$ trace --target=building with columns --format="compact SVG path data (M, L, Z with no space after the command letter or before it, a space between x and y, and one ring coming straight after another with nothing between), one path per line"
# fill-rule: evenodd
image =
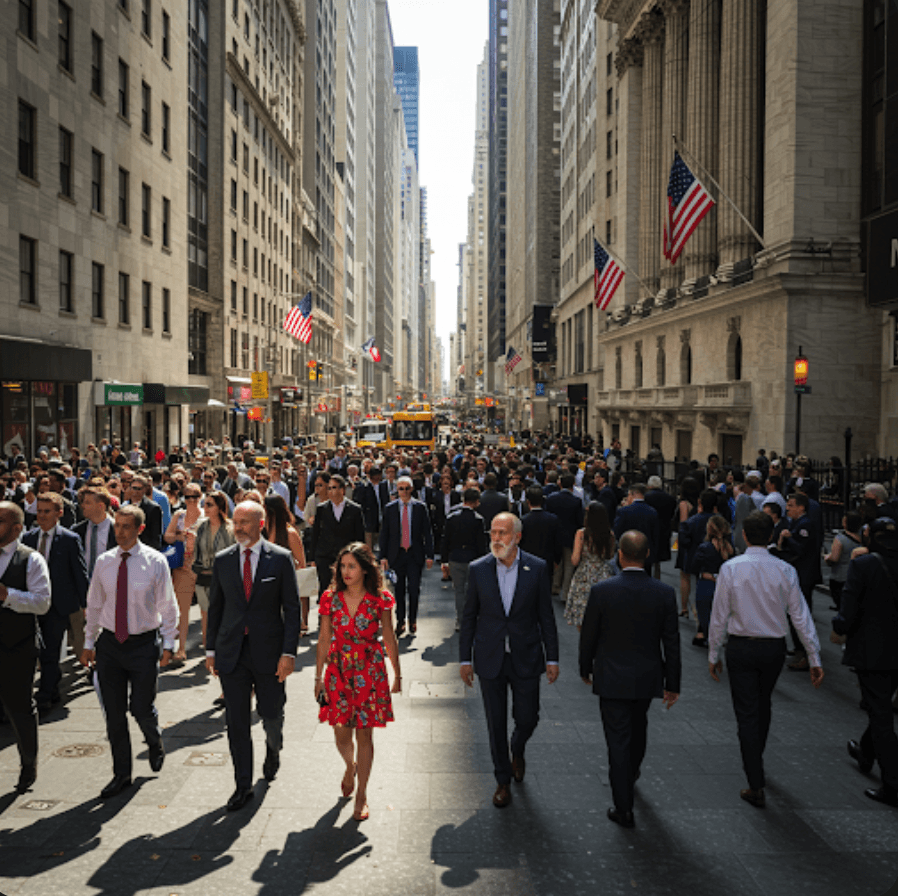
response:
M861 5L829 0L690 2L686 0L600 0L596 7L598 70L605 73L606 92L596 89L596 179L607 201L595 203L592 225L629 272L605 315L595 315L595 343L576 318L587 306L574 298L592 282L592 260L575 255L574 282L566 278L568 194L562 193L562 300L558 308L560 385L592 384L582 426L598 428L607 443L614 435L640 456L657 443L666 457L700 457L717 451L725 463L749 461L759 447L826 457L840 452L843 430L851 425L856 452L874 452L879 436L882 318L866 304L861 256L862 94L864 15ZM662 252L668 176L674 153L675 134L686 159L717 201L672 266ZM800 347L810 362L812 394L804 397L799 446L791 365ZM558 424L570 431L576 417L561 415ZM563 135L575 109L563 106Z

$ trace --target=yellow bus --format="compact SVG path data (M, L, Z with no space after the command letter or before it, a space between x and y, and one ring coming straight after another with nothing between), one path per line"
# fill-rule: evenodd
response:
M393 413L390 431L391 448L416 448L428 450L433 452L435 447L435 424L433 412L429 404L409 404L405 410Z

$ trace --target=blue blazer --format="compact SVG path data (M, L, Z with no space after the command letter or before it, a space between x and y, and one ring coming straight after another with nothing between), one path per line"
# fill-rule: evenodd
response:
M214 559L209 597L207 643L215 652L215 667L221 673L231 673L237 665L243 643L244 631L248 631L250 657L255 671L265 674L274 674L281 655L295 656L298 644L300 623L299 602L294 565L290 552L263 539L259 560L249 601L245 598L239 545L233 545L218 553Z
M614 534L618 541L623 533L630 530L636 530L646 535L649 541L650 555L649 559L653 564L659 555L659 523L657 511L643 500L618 507L614 522Z
M593 692L604 698L636 700L662 697L664 690L680 693L681 665L676 596L673 587L654 580L641 569L622 573L592 586L581 628L579 654L580 677L593 676Z
M545 562L533 555L520 550L518 578L510 613L506 615L499 589L496 568L498 560L491 554L470 563L466 602L462 617L460 633L460 662L473 662L475 671L482 678L497 678L501 671L507 642L516 673L521 677L536 677L543 673L547 662L557 662L559 657L558 637L551 599L550 577Z
M433 533L429 515L425 503L411 498L411 517L410 521L411 547L409 551L410 559L416 565L423 566L426 559L434 559ZM401 530L400 499L395 499L384 508L379 543L382 558L386 558L390 566L394 566L399 556L401 543Z
M88 587L88 579L81 541L77 535L68 529L59 526L51 545L48 564L52 591L51 610L65 617L85 607ZM35 527L22 536L22 543L31 548L37 550L41 531L40 527Z

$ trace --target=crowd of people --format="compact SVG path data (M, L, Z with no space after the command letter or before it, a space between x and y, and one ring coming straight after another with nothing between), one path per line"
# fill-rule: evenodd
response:
M487 716L499 808L512 802L511 780L524 780L526 743L537 726L541 674L552 684L560 671L553 596L563 604L563 619L580 631L579 672L599 697L611 768L612 820L631 828L633 789L646 749L646 714L653 698L673 707L680 692L679 625L695 625L691 644L707 651L709 675L719 681L724 647L747 784L740 796L757 807L765 804L762 756L770 725L771 695L781 670L808 671L815 688L824 680L812 602L828 565L834 640L845 643L844 661L858 673L869 728L847 748L863 771L879 762L883 786L865 791L872 799L898 806L898 751L891 706L898 683L898 509L882 485L872 482L829 541L807 458L759 454L753 470L723 468L716 455L690 465L673 495L664 484L657 455L625 472L619 442L602 451L587 438L563 439L536 433L513 448L490 447L476 432L460 433L444 451L284 445L271 451L204 442L149 454L137 443L128 451L106 440L63 458L54 448L28 460L16 447L0 463L0 704L16 735L21 762L20 793L36 781L38 718L60 702L60 657L65 637L102 696L115 776L101 794L108 799L131 785L133 761L126 714L129 710L145 736L151 769L160 770L166 754L155 707L158 669L188 662L190 606L198 604L206 668L220 679L236 786L227 808L237 811L252 798L251 697L266 734L265 779L271 781L279 771L287 681L302 639L317 636L315 696L346 766L340 792L355 799L354 818L367 818L366 790L373 762L372 730L394 720L390 694L401 692L399 638L416 636L423 574L439 555L442 577L454 590L462 681L471 686L476 672ZM660 582L662 565L676 554L680 593ZM507 736L507 701L511 690L515 730ZM319 631L309 630L312 601L318 608Z

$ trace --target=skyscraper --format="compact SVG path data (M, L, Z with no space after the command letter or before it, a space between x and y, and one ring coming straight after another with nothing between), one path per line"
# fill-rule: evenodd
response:
M394 47L393 53L394 73L394 83L402 104L409 147L413 152L420 171L418 146L419 92L418 48L414 46Z

